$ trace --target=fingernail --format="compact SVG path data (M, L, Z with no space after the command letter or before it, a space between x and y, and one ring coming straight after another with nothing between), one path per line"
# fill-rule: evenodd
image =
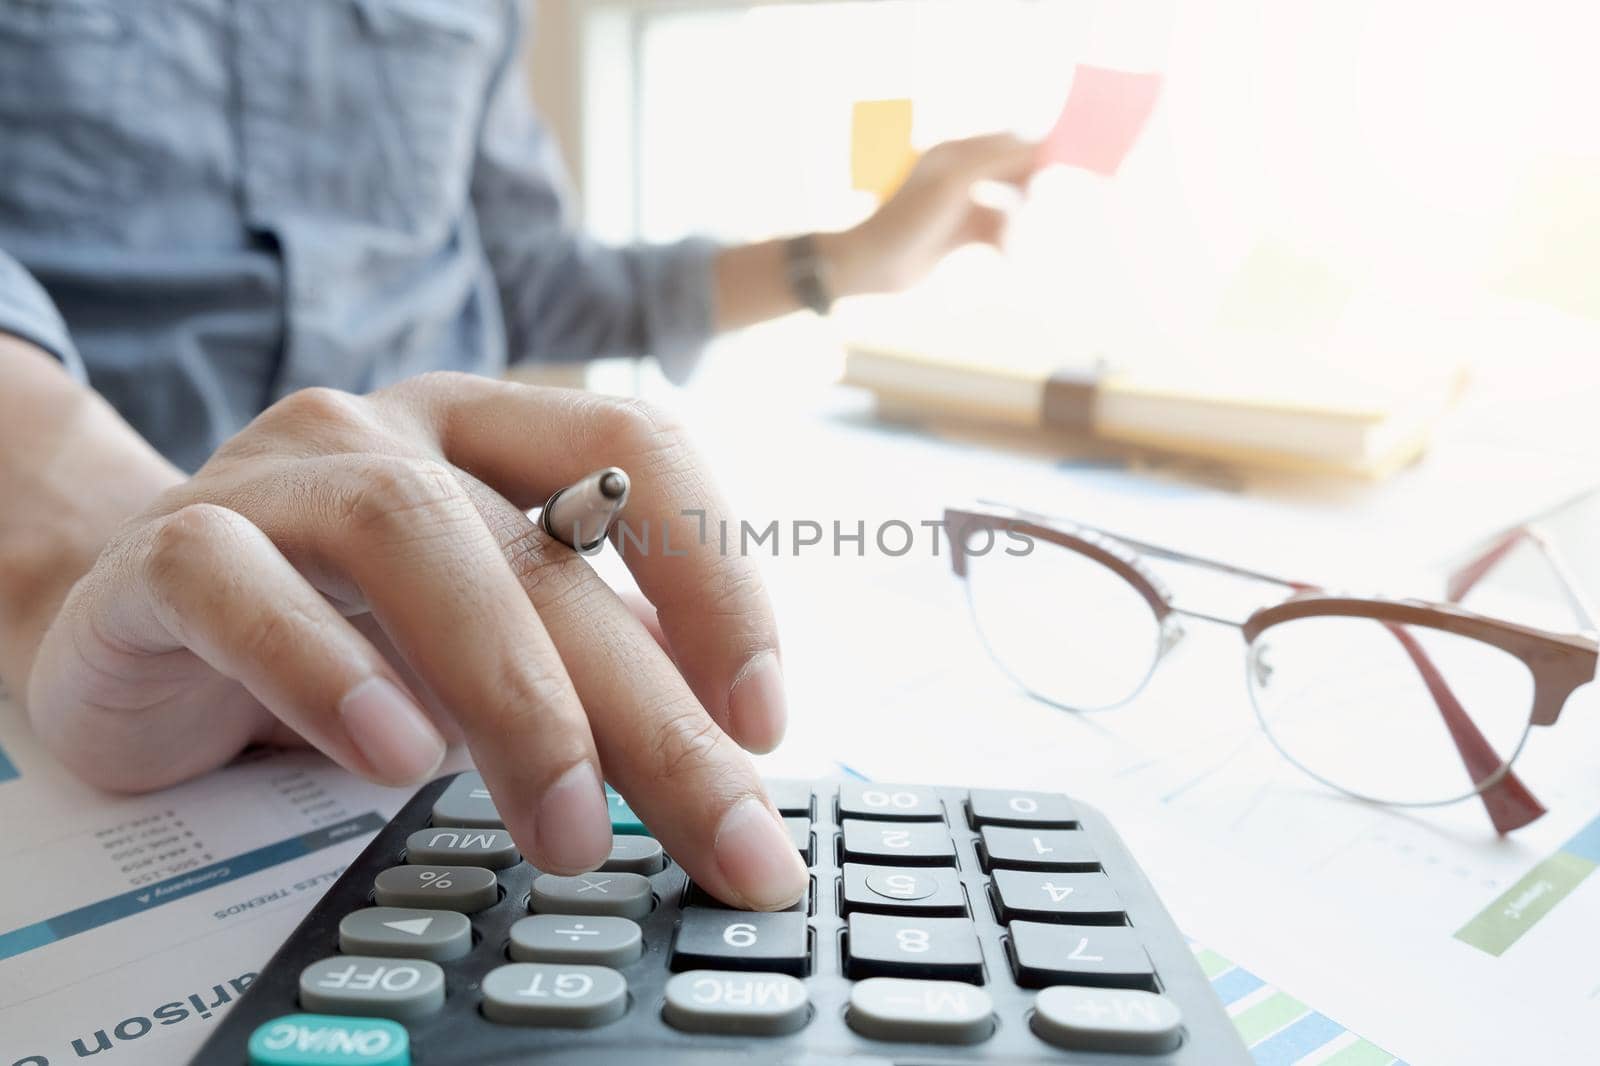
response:
M777 747L784 735L787 719L787 704L782 672L777 656L771 652L762 652L750 660L735 681L729 695L729 716L733 734L742 746L757 753L765 753Z
M380 676L372 676L348 691L339 704L338 711L348 735L376 773L384 780L397 783L412 782L432 775L446 755L446 743L420 708L392 682Z
M718 828L714 844L714 850L719 867L730 888L749 907L760 910L777 909L794 903L806 889L807 875L798 853L781 822L760 799L748 795L725 815Z
M595 869L609 856L612 844L610 817L599 776L590 762L581 762L568 770L548 788L538 806L536 829L542 865L551 873L572 874Z

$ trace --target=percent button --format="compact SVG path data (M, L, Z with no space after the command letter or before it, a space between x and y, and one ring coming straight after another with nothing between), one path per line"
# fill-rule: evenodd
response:
M479 867L407 865L387 869L378 874L374 883L374 899L381 907L426 908L473 913L494 905L499 899L498 881L494 871Z

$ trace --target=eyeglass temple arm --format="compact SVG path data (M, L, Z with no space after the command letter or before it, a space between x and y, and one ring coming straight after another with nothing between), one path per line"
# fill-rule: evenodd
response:
M1581 591L1570 569L1551 543L1533 526L1524 525L1514 528L1499 537L1480 555L1469 561L1449 576L1446 586L1448 602L1459 603L1522 542L1527 541L1538 550L1554 575L1570 608L1585 630L1596 630L1595 612Z

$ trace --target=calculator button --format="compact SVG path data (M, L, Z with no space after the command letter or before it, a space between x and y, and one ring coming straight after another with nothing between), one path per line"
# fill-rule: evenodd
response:
M1048 873L997 868L993 873L994 896L1000 920L1006 922L1019 919L1100 924L1122 924L1125 918L1124 908L1108 876L1099 872L1060 872Z
M705 907L715 909L734 910L741 909L731 907L716 898L696 883L691 882L686 886L682 904L683 907ZM810 903L813 887L809 878L807 888L800 899L782 910L807 914L811 913Z
M715 969L771 971L804 976L808 962L808 931L805 915L797 912L749 912L691 907L683 910L673 947L670 968L674 970Z
M612 851L599 869L608 872L625 872L648 876L655 874L665 868L666 860L662 846L651 836L616 836L613 840Z
M1019 828L985 827L980 830L982 851L988 868L1007 868L1041 870L1072 870L1091 871L1099 869L1099 863L1086 834L1076 830L1038 830Z
M963 916L967 914L966 900L958 874L950 868L904 868L847 863L843 867L843 909L846 914L861 911L891 914L923 914L935 916Z
M511 926L509 954L515 961L583 964L619 968L642 957L643 945L640 927L633 920L611 916L581 916L542 914L521 918Z
M517 962L496 967L483 977L483 1015L496 1022L528 1026L572 1028L592 1028L619 1020L627 1010L627 984L622 975L614 970L598 966Z
M968 807L974 828L989 825L1070 829L1077 828L1079 824L1076 810L1071 800L1059 794L1000 790L973 790L969 792Z
M864 1036L882 1040L954 1044L972 1044L986 1039L994 1030L992 999L984 990L962 982L921 980L880 977L861 981L852 987L846 1019L852 1029Z
M470 951L472 942L471 925L465 915L451 911L377 906L351 912L342 919L339 926L340 952L353 955L392 956L426 959L437 962L460 958Z
M803 1027L810 1018L809 998L804 984L793 976L777 973L747 973L711 970L692 970L674 975L666 984L662 1016L668 1024L683 1031L768 1036L792 1033Z
M943 808L935 792L929 788L850 781L841 785L839 795L839 814L841 818L851 817L880 820L944 821Z
M783 823L803 862L809 867L815 861L810 820L803 817L783 817Z
M813 812L813 793L809 783L801 781L768 781L766 785L767 794L773 805L780 815L810 818Z
M446 909L470 914L493 906L499 899L498 881L494 872L481 867L408 865L389 868L379 873L374 882L374 898L377 904L384 906Z
M407 862L417 864L443 864L477 866L492 870L505 869L521 862L521 855L506 830L484 829L426 828L411 833L406 840Z
M650 835L639 816L634 812L625 799L610 786L606 784L605 791L613 835Z
M847 971L852 978L881 976L942 978L952 980L978 982L982 980L982 955L974 923L967 918L910 917L855 913L848 917Z
M1063 984L1154 989L1154 974L1152 964L1136 933L1129 927L1048 924L1026 921L1009 922L1011 956L1017 982L1029 988Z
M504 829L504 824L479 773L465 771L453 780L436 801L432 809L431 824L437 827L488 828Z
M342 955L313 962L302 970L299 983L300 1005L308 1011L385 1017L402 1021L419 1019L439 1010L445 1000L443 971L437 964L424 960Z
M1140 990L1075 987L1063 985L1042 990L1036 995L1031 1025L1037 1036L1062 1049L1160 1054L1176 1050L1182 1041L1182 1014L1176 1003L1162 995Z
M842 823L844 861L893 865L952 866L955 860L954 846L945 825L933 823L915 823L899 824L846 819Z
M541 875L533 881L530 897L530 909L536 913L583 915L610 915L638 920L648 917L653 905L653 896L649 880L639 874L596 872L573 876Z
M410 1066L409 1035L404 1027L387 1019L308 1014L291 1014L258 1025L249 1039L247 1052L252 1066Z

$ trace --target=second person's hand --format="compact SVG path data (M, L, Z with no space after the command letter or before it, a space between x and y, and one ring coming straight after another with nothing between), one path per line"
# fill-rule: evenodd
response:
M388 784L413 783L438 769L448 737L463 736L514 838L533 865L569 874L597 866L611 847L601 768L690 875L722 900L759 910L787 906L805 890L806 873L746 754L775 746L786 718L773 617L753 562L697 540L701 522L728 518L703 466L678 428L644 405L438 373L365 397L312 389L278 402L115 536L51 622L28 675L28 714L45 745L88 780L116 790L158 788L223 764L252 741L303 739L357 774ZM651 546L625 557L656 610L670 655L579 555L547 537L524 513L587 471L615 463L633 474L633 496L623 517ZM658 550L669 527L673 552Z

